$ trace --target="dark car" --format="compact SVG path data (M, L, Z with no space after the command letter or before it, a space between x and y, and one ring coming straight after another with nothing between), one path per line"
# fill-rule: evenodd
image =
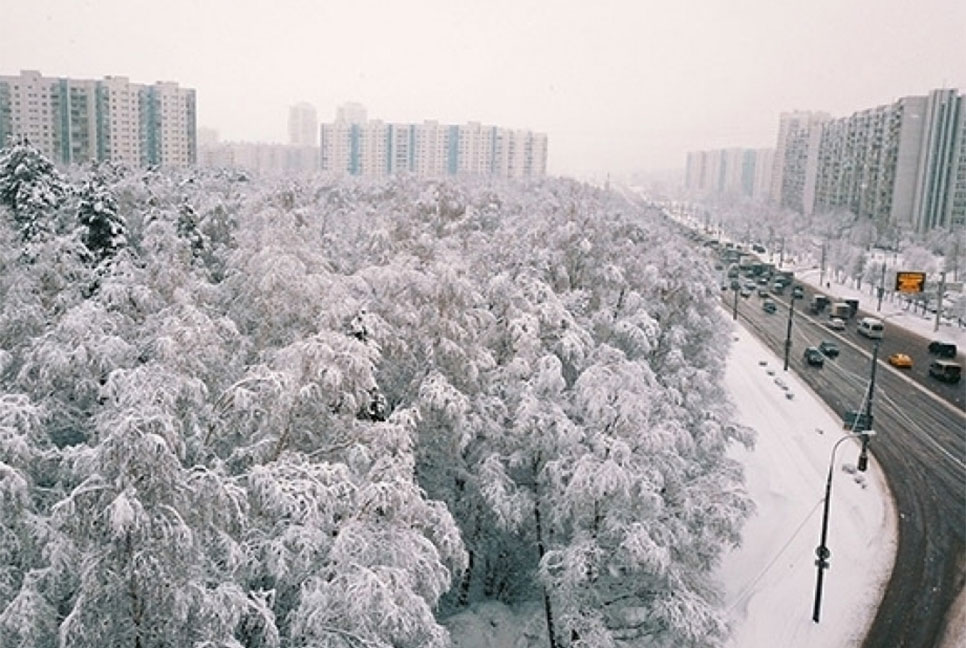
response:
M767 299L763 301L762 307L765 312L770 313L775 313L777 309L776 303L770 299Z
M838 356L840 352L838 345L834 342L830 341L823 341L819 344L818 349L821 353L830 358L834 358Z
M957 346L953 343L940 341L936 340L929 343L928 348L929 352L943 358L954 358L957 353Z
M824 356L818 348L814 347L807 347L804 352L803 357L804 360L808 365L813 366L822 367L824 364Z
M935 360L931 362L928 371L929 375L941 381L951 383L956 383L960 381L962 372L962 367L954 362L943 360Z
M802 299L804 296L804 292L802 286L794 286L792 292L792 297L795 299Z

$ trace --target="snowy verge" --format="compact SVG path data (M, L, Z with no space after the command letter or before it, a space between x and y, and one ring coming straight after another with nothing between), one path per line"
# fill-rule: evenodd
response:
M736 328L732 353L727 366L725 383L737 407L737 420L757 430L757 444L751 452L735 446L730 453L746 467L746 485L758 508L755 516L745 525L743 545L726 556L716 576L725 585L725 604L731 616L733 634L728 647L749 648L780 645L786 648L823 646L829 648L859 645L873 617L894 563L896 544L896 512L882 472L871 456L867 473L855 472L858 444L850 440L842 443L835 454L827 547L831 550L830 567L825 573L819 624L812 621L816 577L815 554L821 532L822 504L833 445L845 434L838 419L793 372L782 372L780 360L743 328Z

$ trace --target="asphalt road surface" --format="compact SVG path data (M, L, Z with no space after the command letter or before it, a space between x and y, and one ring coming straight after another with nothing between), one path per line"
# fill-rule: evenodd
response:
M898 541L896 562L876 617L863 644L864 648L938 648L950 616L951 606L966 582L966 418L964 414L965 386L940 383L926 374L929 358L926 339L893 326L886 321L886 333L879 347L872 407L875 435L868 449L882 467L895 500L898 516ZM788 364L835 412L864 409L871 371L874 342L856 333L855 323L862 313L850 320L845 331L830 331L825 325L828 316L813 316L801 311L809 301L807 296L795 302ZM785 352L789 296L771 296L779 304L776 314L764 313L758 296L738 299L739 320L782 357ZM824 340L836 341L842 353L835 359L827 358L823 368L807 366L803 360L803 350ZM898 350L913 357L913 369L894 369L884 359ZM723 302L731 313L734 293L723 290Z

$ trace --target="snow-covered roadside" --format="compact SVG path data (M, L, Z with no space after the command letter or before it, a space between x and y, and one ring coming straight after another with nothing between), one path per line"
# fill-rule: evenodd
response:
M735 628L729 647L750 648L780 645L786 648L822 646L826 648L858 645L872 619L894 561L896 538L895 511L881 471L871 457L867 473L854 472L859 444L846 439L835 453L829 528L830 569L825 572L820 624L812 621L816 577L815 550L819 543L823 499L832 447L845 434L837 417L791 372L782 372L780 361L743 328L735 328L736 339L726 373L726 383L737 406L739 420L758 432L757 446L750 452L735 447L732 454L745 465L747 487L758 507L757 514L745 525L743 546L726 556L717 576L725 584L725 599Z

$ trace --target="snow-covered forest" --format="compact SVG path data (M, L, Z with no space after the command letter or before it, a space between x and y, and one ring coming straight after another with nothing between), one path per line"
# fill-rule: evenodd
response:
M542 605L551 647L717 646L728 633L711 571L752 510L738 466L724 454L731 443L751 444L750 431L736 424L721 383L728 339L714 273L667 223L602 190L561 179L518 183L425 180L265 182L231 172L130 170L106 165L58 171L27 143L0 151L0 647L433 647L451 644L443 620L482 601Z

